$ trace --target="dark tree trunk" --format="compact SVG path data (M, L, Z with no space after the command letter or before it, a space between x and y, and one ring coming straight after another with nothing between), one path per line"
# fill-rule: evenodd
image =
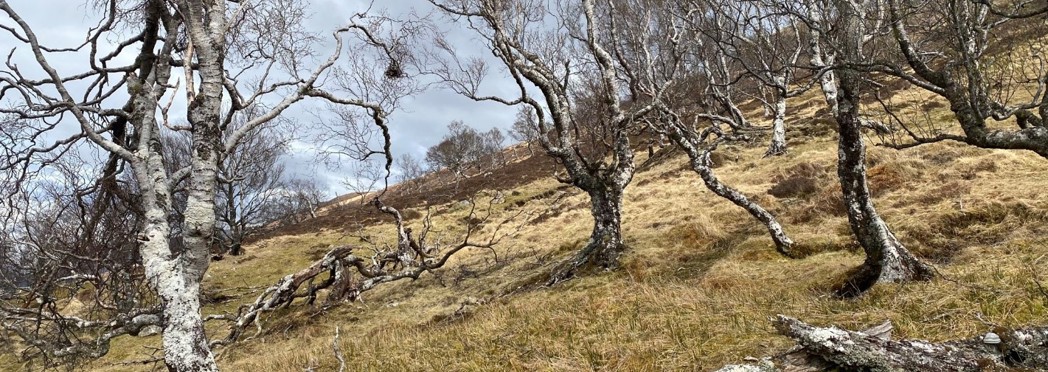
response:
M229 248L228 253L229 255L234 256L239 256L243 254L242 244L238 241L234 241Z
M838 72L840 88L836 116L839 132L838 155L838 173L851 230L865 252L866 260L837 293L842 296L854 296L860 294L879 282L900 282L929 279L933 276L930 267L916 259L897 239L879 215L874 207L867 181L867 173L865 165L865 146L861 131L862 125L860 118L858 89L860 78L857 71L844 69ZM845 62L859 59L861 54L857 40L862 34L855 30L856 35L847 35L844 49ZM838 7L846 23L852 23L855 29L860 29L858 15L849 2L838 0Z
M594 219L594 225L589 239L585 247L576 254L573 258L557 267L546 285L552 285L572 277L580 270L591 269L612 269L618 266L619 258L626 249L621 236L621 217L623 201L623 190L613 187L605 187L589 191L591 203L591 213Z
M837 118L839 130L839 150L838 173L842 188L847 213L852 231L866 253L866 259L862 267L841 289L839 294L843 296L853 296L861 293L879 282L898 282L930 279L933 273L929 267L915 258L897 239L875 209L868 186L865 163L865 146L862 136L854 92L848 85L842 84L839 104L841 111ZM850 79L850 72L840 72L842 82Z

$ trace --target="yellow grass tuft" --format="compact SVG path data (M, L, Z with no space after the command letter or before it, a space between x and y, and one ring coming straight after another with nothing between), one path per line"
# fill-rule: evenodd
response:
M625 195L624 234L630 248L620 270L576 279L554 288L536 288L557 264L584 244L592 224L585 195L545 178L503 193L506 199L496 207L496 220L525 207L537 211L521 234L499 246L499 263L487 250L465 251L440 273L366 292L361 301L323 311L300 304L264 316L262 334L220 351L220 366L229 371L269 371L336 370L331 344L337 326L349 370L561 371L618 370L708 370L786 349L792 341L776 335L768 320L776 314L786 314L814 323L861 329L890 319L896 326L896 337L941 340L969 337L999 325L1007 328L1047 322L1048 301L1036 284L1048 285L1048 199L1043 198L1048 162L1030 153L976 149L965 145L941 143L900 151L870 146L870 173L877 206L900 239L916 253L935 263L942 276L930 282L879 286L854 301L834 299L830 291L864 258L851 236L841 205L836 176L836 146L827 123L814 123L792 132L790 154L762 160L763 145L721 149L728 155L716 169L718 176L776 213L807 258L795 260L778 256L764 229L741 209L707 191L680 154L644 168ZM220 292L230 299L207 305L206 313L234 312L239 305L253 300L257 290L306 265L333 245L361 243L346 231L325 231L272 238L247 246L247 255L214 263L203 286L211 293ZM86 368L105 371L148 370L148 366L123 367L112 363L150 356L159 339L122 337L113 344L113 353ZM462 203L433 206L433 222L452 236L466 213ZM811 117L820 109L817 96L808 96L811 105L798 104L792 121ZM391 242L390 225L376 225L359 231L381 242ZM810 185L781 186L791 179L810 179ZM12 366L10 356L0 356L0 366ZM215 336L224 332L218 324L208 327ZM412 210L414 223L426 210Z

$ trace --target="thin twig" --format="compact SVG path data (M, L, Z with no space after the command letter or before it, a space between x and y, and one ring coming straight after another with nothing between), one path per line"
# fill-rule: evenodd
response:
M339 342L340 344L340 328L336 325L336 330L334 338L332 344L332 348L336 358L338 360L339 364L338 372L344 372L346 365L344 357L340 349Z

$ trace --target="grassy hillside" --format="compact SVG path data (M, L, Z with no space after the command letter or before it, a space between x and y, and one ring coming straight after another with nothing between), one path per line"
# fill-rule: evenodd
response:
M790 154L763 160L764 142L721 148L716 172L727 183L752 196L778 216L807 258L793 260L778 256L763 228L737 207L707 191L698 177L686 167L686 157L667 149L646 163L646 153L637 154L644 165L625 194L624 233L630 249L620 270L576 279L550 289L534 286L559 262L585 243L591 224L586 196L545 176L534 163L516 163L499 172L469 181L461 191L391 198L390 204L413 211L415 225L429 207L435 224L451 236L467 209L460 201L470 193L505 196L495 207L497 219L524 209L534 212L520 234L497 247L498 260L487 250L461 252L443 272L365 292L362 300L324 311L301 304L263 316L263 333L219 351L221 367L231 371L269 371L336 370L338 363L331 348L336 329L350 370L703 370L786 349L792 342L775 334L767 318L782 313L814 323L864 328L889 319L896 325L897 336L940 340L965 337L993 328L1048 323L1048 233L1047 161L1028 152L983 150L959 144L936 144L900 151L872 146L869 156L870 174L878 208L902 241L918 255L936 264L941 276L932 282L878 286L858 300L832 298L832 289L864 258L848 229L836 182L836 146L831 124L818 113L817 96L791 108ZM330 209L322 219L271 234L247 247L247 255L213 263L204 284L210 299L206 313L235 312L238 305L255 300L259 289L309 264L335 244L360 244L354 233L392 241L392 228L353 204ZM110 355L83 368L104 371L149 370L152 365L120 364L154 355L159 338L118 338ZM224 335L223 324L211 325L215 335ZM946 112L930 112L931 116L949 120ZM16 366L11 359L0 359L0 365Z

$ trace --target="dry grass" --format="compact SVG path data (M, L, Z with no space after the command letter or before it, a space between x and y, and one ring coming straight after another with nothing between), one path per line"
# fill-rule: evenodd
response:
M555 213L547 214L500 248L501 264L483 250L465 254L440 275L370 291L362 301L319 314L303 306L267 316L265 334L222 352L220 362L226 370L267 371L333 370L337 367L330 345L337 325L350 370L707 370L787 347L791 341L774 334L767 319L780 312L816 323L861 328L887 319L895 322L899 336L941 340L970 336L990 328L979 319L1009 327L1046 322L1048 301L1038 290L1031 269L1048 264L1047 203L1040 195L1048 162L1025 153L977 150L946 143L903 152L874 148L877 203L902 240L919 253L936 261L945 278L926 283L880 286L859 300L837 300L829 292L862 258L851 240L844 217L822 207L834 190L833 143L825 139L808 141L780 159L760 160L761 147L743 149L739 159L716 170L725 181L752 195L790 222L796 213L810 213L805 222L788 223L786 229L812 255L799 261L779 257L761 228L739 209L707 192L695 174L679 171L683 157L657 165L636 176L639 182L627 192L624 233L631 249L619 271L579 279L553 289L520 289L547 274L552 265L578 247L590 229L585 196L544 179L507 194L504 209L537 207L554 202ZM261 286L302 265L330 244L352 241L338 231L268 239L248 249L252 257L215 263L206 285L220 288ZM820 180L819 190L803 197L774 197L766 194L779 180L804 172ZM435 207L437 224L461 219L462 207L454 203ZM115 353L91 367L121 371L127 367L105 367L108 362L140 356L143 351ZM251 295L213 307L211 311L230 310ZM384 226L366 228L367 233L381 236ZM142 339L116 345L121 349Z
M495 218L505 217L522 207L538 211L521 234L499 246L499 263L485 250L464 252L441 273L367 292L361 301L320 313L303 305L268 314L263 320L265 333L220 352L220 366L229 371L268 371L335 370L338 365L330 347L335 327L341 328L341 347L351 370L445 370L468 371L511 370L708 370L751 356L761 356L787 347L791 341L774 333L767 318L782 313L816 323L860 328L891 319L899 336L940 340L967 337L991 328L984 321L1007 327L1047 323L1048 300L1032 277L1048 280L1048 201L1043 197L1048 161L1025 152L989 151L944 142L901 151L870 146L871 184L880 211L902 241L920 255L934 261L944 277L925 283L879 286L857 300L837 300L829 294L849 270L863 261L843 214L836 177L836 146L823 122L796 126L789 155L762 160L763 145L721 150L731 155L718 162L717 175L779 215L788 231L808 257L794 261L777 255L763 228L735 206L707 191L680 154L652 163L639 174L625 196L624 234L630 247L620 270L574 280L552 289L536 289L530 285L546 277L553 265L583 244L591 226L585 195L545 178L506 192ZM246 256L214 263L204 286L229 298L207 306L207 313L234 311L239 304L253 300L252 288L268 285L307 264L333 244L360 243L344 231L326 231L267 239L248 247ZM111 355L84 368L113 371L129 370L112 362L148 357L159 340L124 337L115 341ZM437 226L460 224L466 208L459 202L432 207ZM822 105L801 103L792 121L814 116ZM388 242L389 225L365 227L361 232ZM210 332L220 336L223 327L214 324Z

